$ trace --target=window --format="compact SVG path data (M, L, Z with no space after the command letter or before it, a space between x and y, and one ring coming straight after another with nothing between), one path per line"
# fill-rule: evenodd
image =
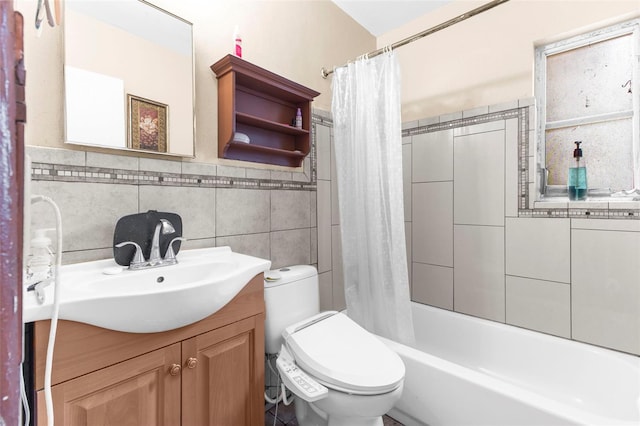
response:
M636 85L639 76L640 34L640 20L634 20L537 48L536 53L536 97L538 104L538 139L537 160L541 170L539 190L546 197L556 195L566 195L566 188L568 169L573 161L574 141L581 141L588 174L589 197L604 196L640 188L640 85Z

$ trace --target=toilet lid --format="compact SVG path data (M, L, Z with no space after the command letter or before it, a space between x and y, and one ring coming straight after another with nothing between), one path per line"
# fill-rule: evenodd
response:
M328 387L346 392L357 394L380 394L392 391L400 385L404 378L405 370L404 365L399 356L374 335L364 329L342 313L336 313L326 318L313 322L308 326L289 329L284 333L286 342L297 364L305 371Z

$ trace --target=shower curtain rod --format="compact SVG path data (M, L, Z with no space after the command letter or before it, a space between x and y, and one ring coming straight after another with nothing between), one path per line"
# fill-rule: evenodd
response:
M508 1L510 0L493 0L481 6L428 29L399 41L392 44L365 54L369 58L377 56L381 54L390 48L392 50L418 40L424 37L456 24ZM322 77L326 79L331 74L335 71L331 70L327 70L324 66L321 70Z

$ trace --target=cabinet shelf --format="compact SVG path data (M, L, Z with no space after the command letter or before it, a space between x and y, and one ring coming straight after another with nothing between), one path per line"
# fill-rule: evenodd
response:
M237 123L242 123L256 127L292 135L302 135L309 134L309 130L301 129L292 126L264 119L260 117L239 112L236 112L236 119Z
M287 166L294 164L301 164L308 153L296 150L295 151L254 144L232 141L225 146L225 158L264 163Z
M232 55L227 55L211 66L218 79L218 157L223 158L294 167L299 167L310 150L310 134L311 102L319 93ZM297 109L302 110L303 122L301 129L288 125L295 117ZM244 133L251 139L249 144L234 141L236 133Z

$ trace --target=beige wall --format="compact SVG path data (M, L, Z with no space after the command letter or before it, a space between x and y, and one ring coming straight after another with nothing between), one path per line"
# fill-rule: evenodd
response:
M578 0L512 0L484 13L405 46L397 50L402 70L402 110L403 121L407 121L532 97L533 91L534 46L610 22L640 16L640 2L633 0L586 1ZM377 39L377 46L382 47L405 38L471 10L487 1L477 1L458 0L417 19L402 27L384 34Z
M223 162L217 159L217 82L209 66L231 51L234 28L238 24L243 38L244 59L322 93L312 105L316 108L328 110L330 106L331 79L323 79L320 74L320 68L336 66L375 48L375 38L356 23L329 0L305 1L272 1L150 0L155 4L194 23L196 98L196 161L214 163ZM15 0L15 7L25 18L25 59L27 74L27 90L28 122L26 132L26 144L76 150L84 148L64 144L63 95L63 54L62 31L60 27L52 29L45 24L38 38L32 24L37 4L36 0Z

